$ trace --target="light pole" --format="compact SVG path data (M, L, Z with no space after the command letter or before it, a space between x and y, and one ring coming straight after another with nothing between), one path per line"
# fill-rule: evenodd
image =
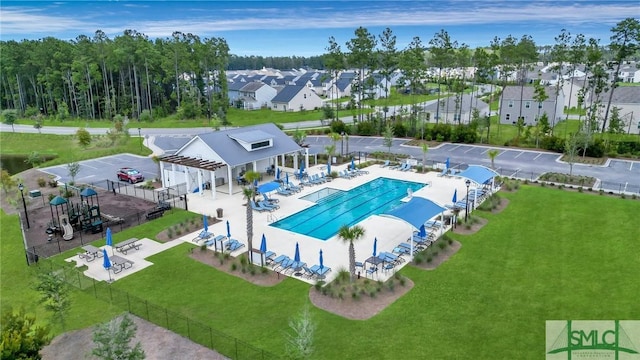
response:
M30 225L27 211L26 202L25 200L23 190L24 192L24 186L21 182L18 186L19 190L20 190L23 204L24 208L25 216L27 227L27 229L30 229Z
M141 134L141 128L138 128L138 130L140 141L140 151L142 151L142 144L143 140Z
M467 190L466 192L466 196L465 201L466 199L465 210L465 223L467 222L468 218L468 210L469 202L468 197L469 193L469 189L471 182L471 181L467 179L465 182Z
M344 155L344 138L345 134L343 131L341 134L341 157L345 156Z

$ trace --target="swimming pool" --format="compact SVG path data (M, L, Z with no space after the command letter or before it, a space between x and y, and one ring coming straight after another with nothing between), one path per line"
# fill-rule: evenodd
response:
M409 188L413 192L427 185L421 183L385 178L378 178L347 191L330 188L326 188L307 195L300 199L316 202L313 206L275 222L269 225L282 229L313 237L322 240L326 240L336 234L341 226L346 225L351 226L371 216L386 212L401 204L401 199L407 196Z

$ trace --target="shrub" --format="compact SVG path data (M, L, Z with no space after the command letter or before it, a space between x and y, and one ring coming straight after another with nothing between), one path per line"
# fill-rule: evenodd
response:
M232 263L231 266L231 271L236 271L238 266L237 265L236 263Z
M38 182L39 187L44 187L47 183L47 182L44 178L40 177L37 180L37 184Z

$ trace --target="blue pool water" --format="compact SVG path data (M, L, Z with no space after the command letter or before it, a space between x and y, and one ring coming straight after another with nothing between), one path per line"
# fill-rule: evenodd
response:
M401 199L406 197L409 189L413 192L425 186L425 184L386 178L378 178L348 191L344 191L331 188L326 188L300 198L317 203L315 205L271 224L271 226L324 240L328 239L337 233L340 227L344 225L352 226L370 216L386 212L401 204Z

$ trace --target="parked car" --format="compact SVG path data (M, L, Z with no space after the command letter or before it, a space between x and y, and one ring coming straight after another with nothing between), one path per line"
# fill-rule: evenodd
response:
M144 177L142 173L135 169L126 167L119 169L119 170L117 174L118 180L123 181L127 181L132 184L135 183L144 181Z

